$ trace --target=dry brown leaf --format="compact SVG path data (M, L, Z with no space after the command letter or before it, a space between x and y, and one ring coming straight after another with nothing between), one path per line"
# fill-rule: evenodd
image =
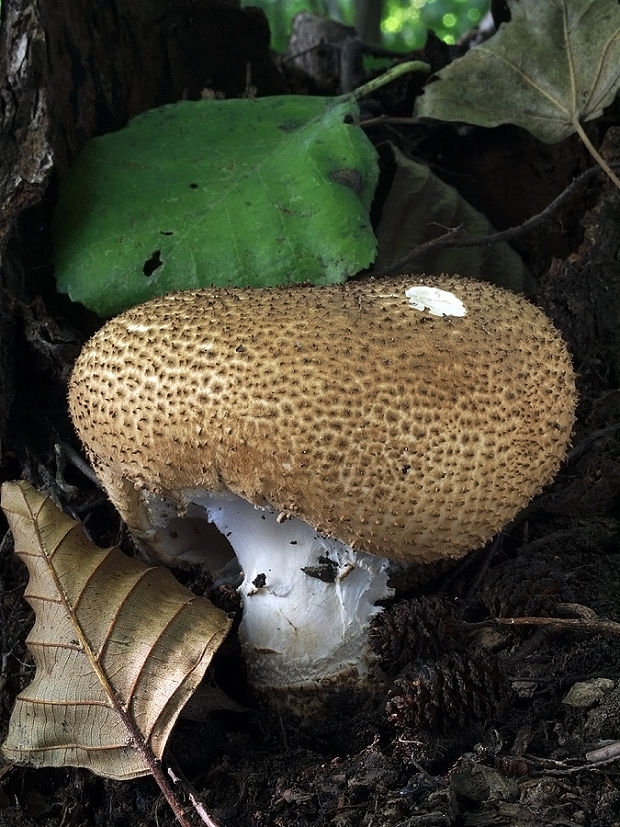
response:
M577 131L581 134L581 124L599 116L613 101L620 87L620 6L612 0L519 0L509 0L511 20L502 24L492 37L440 71L437 80L428 84L415 106L417 116L493 127L505 123L517 124L545 142L557 142Z
M114 779L131 779L151 772L138 743L141 737L157 759L161 758L168 736L180 711L197 687L230 626L227 615L179 584L167 569L150 567L123 554L118 548L99 549L86 539L79 524L66 516L29 484L22 481L2 485L2 506L14 535L16 551L28 567L30 577L25 596L35 611L35 623L26 641L37 665L35 678L18 696L1 753L10 761L37 766L80 766Z

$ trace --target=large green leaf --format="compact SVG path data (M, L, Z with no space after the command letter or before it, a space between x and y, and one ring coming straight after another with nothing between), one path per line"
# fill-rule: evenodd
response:
M375 257L376 241L370 224L369 209L377 179L376 151L356 123L359 111L353 99L294 96L257 99L185 101L148 111L134 118L126 128L91 141L84 149L64 184L54 218L56 275L59 289L105 317L157 294L205 285L270 286L294 282L339 283L368 265Z
M509 0L511 21L502 25L494 36L439 72L437 80L429 84L416 103L416 116L463 122L490 127L505 123L517 124L545 142L556 142L579 130L581 123L596 117L612 102L620 86L620 4L615 0Z

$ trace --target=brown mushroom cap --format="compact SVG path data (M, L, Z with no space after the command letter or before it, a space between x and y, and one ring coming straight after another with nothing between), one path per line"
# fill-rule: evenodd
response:
M158 297L111 320L87 343L74 368L70 386L70 409L78 432L101 476L170 497L182 489L228 490L260 505L270 504L359 549L399 560L426 562L441 557L457 557L489 540L554 476L565 454L573 423L576 395L572 365L563 341L543 313L521 297L484 283L453 277L402 276L335 286L258 289L203 289ZM421 283L449 291L464 303L466 315L440 317L414 307L404 291Z

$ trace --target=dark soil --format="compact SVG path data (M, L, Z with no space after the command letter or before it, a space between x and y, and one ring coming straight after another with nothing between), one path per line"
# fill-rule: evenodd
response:
M516 243L540 282L533 299L550 315L567 340L577 370L580 399L572 446L557 479L486 548L476 550L456 567L412 587L401 576L394 605L388 606L372 636L386 673L385 689L378 698L333 697L311 725L277 713L248 693L234 642L217 655L214 678L243 709L214 710L204 722L178 721L164 760L182 780L178 791L198 825L187 794L194 789L219 827L441 827L445 825L547 827L611 827L620 821L620 194L599 174L556 216ZM12 401L0 407L1 479L26 478L82 521L98 544L132 546L116 515L97 488L71 461L71 450L80 451L65 411L66 378L82 341L97 322L52 293L47 242L40 237L41 216L49 218L49 198L15 214L7 262L24 255L26 282L4 276L0 321L0 398ZM446 178L459 178L459 168L477 152L472 201L496 214L498 228L519 222L543 206L588 164L574 140L554 148L540 145L513 129L457 133L438 130L417 145L431 163L439 155ZM33 769L0 765L0 827L161 827L177 823L152 778L116 783L77 769ZM15 696L33 676L32 660L24 644L33 616L22 596L27 576L6 533L0 547L0 737L4 736ZM596 124L593 130L609 162L620 162L618 114ZM35 267L44 287L33 291ZM509 156L519 162L497 169ZM544 200L537 183L544 179Z

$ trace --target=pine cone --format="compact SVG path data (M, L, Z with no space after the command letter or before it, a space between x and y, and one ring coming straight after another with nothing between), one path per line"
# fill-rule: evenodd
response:
M369 642L374 652L379 655L382 669L388 674L396 674L408 664L419 658L435 658L445 651L451 650L463 643L459 620L455 608L449 601L441 597L431 596L408 600L397 603L376 617L369 632Z
M398 728L410 727L415 729L424 728L443 730L448 726L457 724L462 726L471 721L483 720L493 713L498 700L502 681L495 658L483 652L475 652L467 658L455 653L432 662L415 664L396 679L389 691L386 709L388 719Z

